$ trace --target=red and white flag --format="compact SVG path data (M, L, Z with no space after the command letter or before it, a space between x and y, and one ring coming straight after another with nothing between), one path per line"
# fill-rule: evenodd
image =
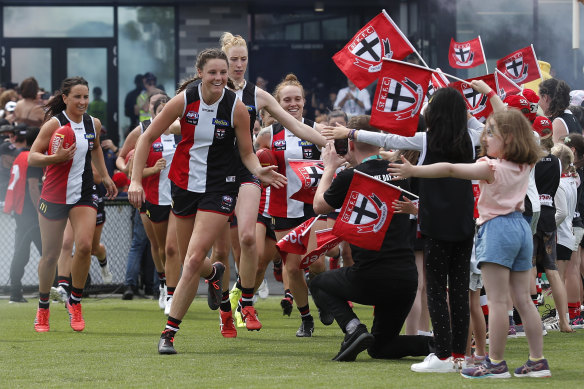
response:
M487 118L492 112L492 107L487 96L476 91L471 87L470 82L473 80L481 80L491 87L492 90L497 90L497 86L495 80L494 74L490 74L483 76L469 79L464 82L457 81L449 85L458 90L463 95L468 109L471 114L481 122L485 122Z
M380 250L393 215L392 203L400 197L401 191L394 186L355 170L346 198L334 225L332 232L336 236L356 246L369 250Z
M415 51L412 45L387 13L383 11L368 23L338 52L333 56L333 60L342 72L360 89L365 88L378 78L383 58L403 59Z
M324 170L323 160L298 160L288 159L289 165L299 179L301 184L299 190L291 196L291 198L308 204L313 204L314 196Z
M276 247L281 256L282 260L285 262L288 253L295 254L304 254L306 253L310 236L310 228L312 228L316 217L312 217L295 228L277 242Z
M497 91L499 96L503 101L507 96L519 94L522 92L522 88L512 81L504 74L498 69L496 69L495 74L494 73L497 86Z
M448 57L450 66L454 68L471 68L485 64L485 58L480 37L464 42L457 42L451 38Z
M443 74L442 75L440 67L435 69L439 72L432 72L431 79L428 91L428 96L430 96L434 94L438 89L446 87L450 84L450 82L447 77Z
M391 60L384 60L378 82L371 113L370 125L387 132L405 136L413 136L417 128L420 110L423 104L429 86L432 73L429 69L417 65Z
M313 263L322 255L327 251L333 248L343 241L343 239L337 236L332 233L332 228L327 228L329 229L319 230L315 232L317 243L317 247L304 257L301 262L299 267L302 269L309 267Z
M542 78L541 72L537 60L533 45L532 45L516 51L502 58L497 61L497 68L512 81L517 84L521 84Z

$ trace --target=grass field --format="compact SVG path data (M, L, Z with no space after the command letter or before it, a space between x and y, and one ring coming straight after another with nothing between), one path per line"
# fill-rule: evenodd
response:
M8 304L7 300L0 301L0 388L30 387L153 388L173 387L216 388L313 388L462 388L479 387L532 388L552 385L556 388L581 387L584 377L584 364L580 355L584 346L584 329L570 335L552 331L545 337L544 354L549 360L553 376L547 379L467 380L456 374L423 374L410 372L410 365L423 358L407 358L395 361L373 360L364 352L352 363L332 362L331 358L338 352L343 335L336 324L325 328L317 319L314 337L299 339L294 336L301 321L296 310L290 318L282 316L278 296L260 300L256 305L264 328L259 332L249 332L240 328L236 339L223 339L219 332L218 312L208 310L206 296L196 298L184 320L174 342L179 355L163 356L157 354L157 342L166 319L153 300L84 299L83 304L86 328L81 334L70 330L68 316L62 304L51 304L50 333L36 333L33 328L36 305L33 300L27 304ZM527 344L524 337L508 341L506 356L510 368L521 365L527 359ZM357 306L355 311L370 329L372 320L372 308Z

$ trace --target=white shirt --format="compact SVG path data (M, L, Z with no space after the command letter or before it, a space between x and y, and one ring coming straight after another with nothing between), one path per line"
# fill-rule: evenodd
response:
M366 89L359 90L356 87L352 92L348 86L339 90L334 106L339 108L345 112L349 116L363 115L364 114L371 109L371 101L369 93ZM360 101L363 103L363 109L354 99L350 98L346 100L343 106L340 105L343 100L349 92Z

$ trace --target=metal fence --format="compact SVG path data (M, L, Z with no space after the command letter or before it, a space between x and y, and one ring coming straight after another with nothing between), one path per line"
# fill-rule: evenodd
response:
M135 209L128 203L127 199L116 199L114 200L106 200L105 204L106 214L106 221L102 232L101 241L106 246L108 263L113 276L113 282L110 286L102 284L99 266L97 259L93 257L90 270L91 284L88 292L112 291L124 283L127 258L131 243L133 223L132 216ZM15 229L15 222L11 215L0 212L0 291L4 294L9 293L10 279L10 268L14 251ZM22 279L23 290L28 291L38 290L38 266L40 255L34 244L31 244L30 260L25 269L25 273Z

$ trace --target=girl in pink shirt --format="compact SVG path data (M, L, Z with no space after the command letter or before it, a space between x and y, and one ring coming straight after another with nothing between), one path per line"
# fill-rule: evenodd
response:
M489 300L489 335L490 339L489 356L482 365L463 369L461 374L466 378L507 378L511 376L503 358L508 329L507 299L510 293L523 320L529 347L529 360L515 371L515 376L545 377L551 375L547 361L543 356L543 342L541 318L530 297L529 290L532 263L533 243L530 227L521 214L529 180L529 173L534 164L541 158L541 149L535 141L530 124L518 110L512 109L507 111L493 113L488 119L481 138L484 157L471 164L438 163L424 166L414 166L402 158L403 164L391 164L387 171L399 178L416 177L430 178L449 177L480 180L480 195L477 206L479 212L478 227L476 238L476 253Z

